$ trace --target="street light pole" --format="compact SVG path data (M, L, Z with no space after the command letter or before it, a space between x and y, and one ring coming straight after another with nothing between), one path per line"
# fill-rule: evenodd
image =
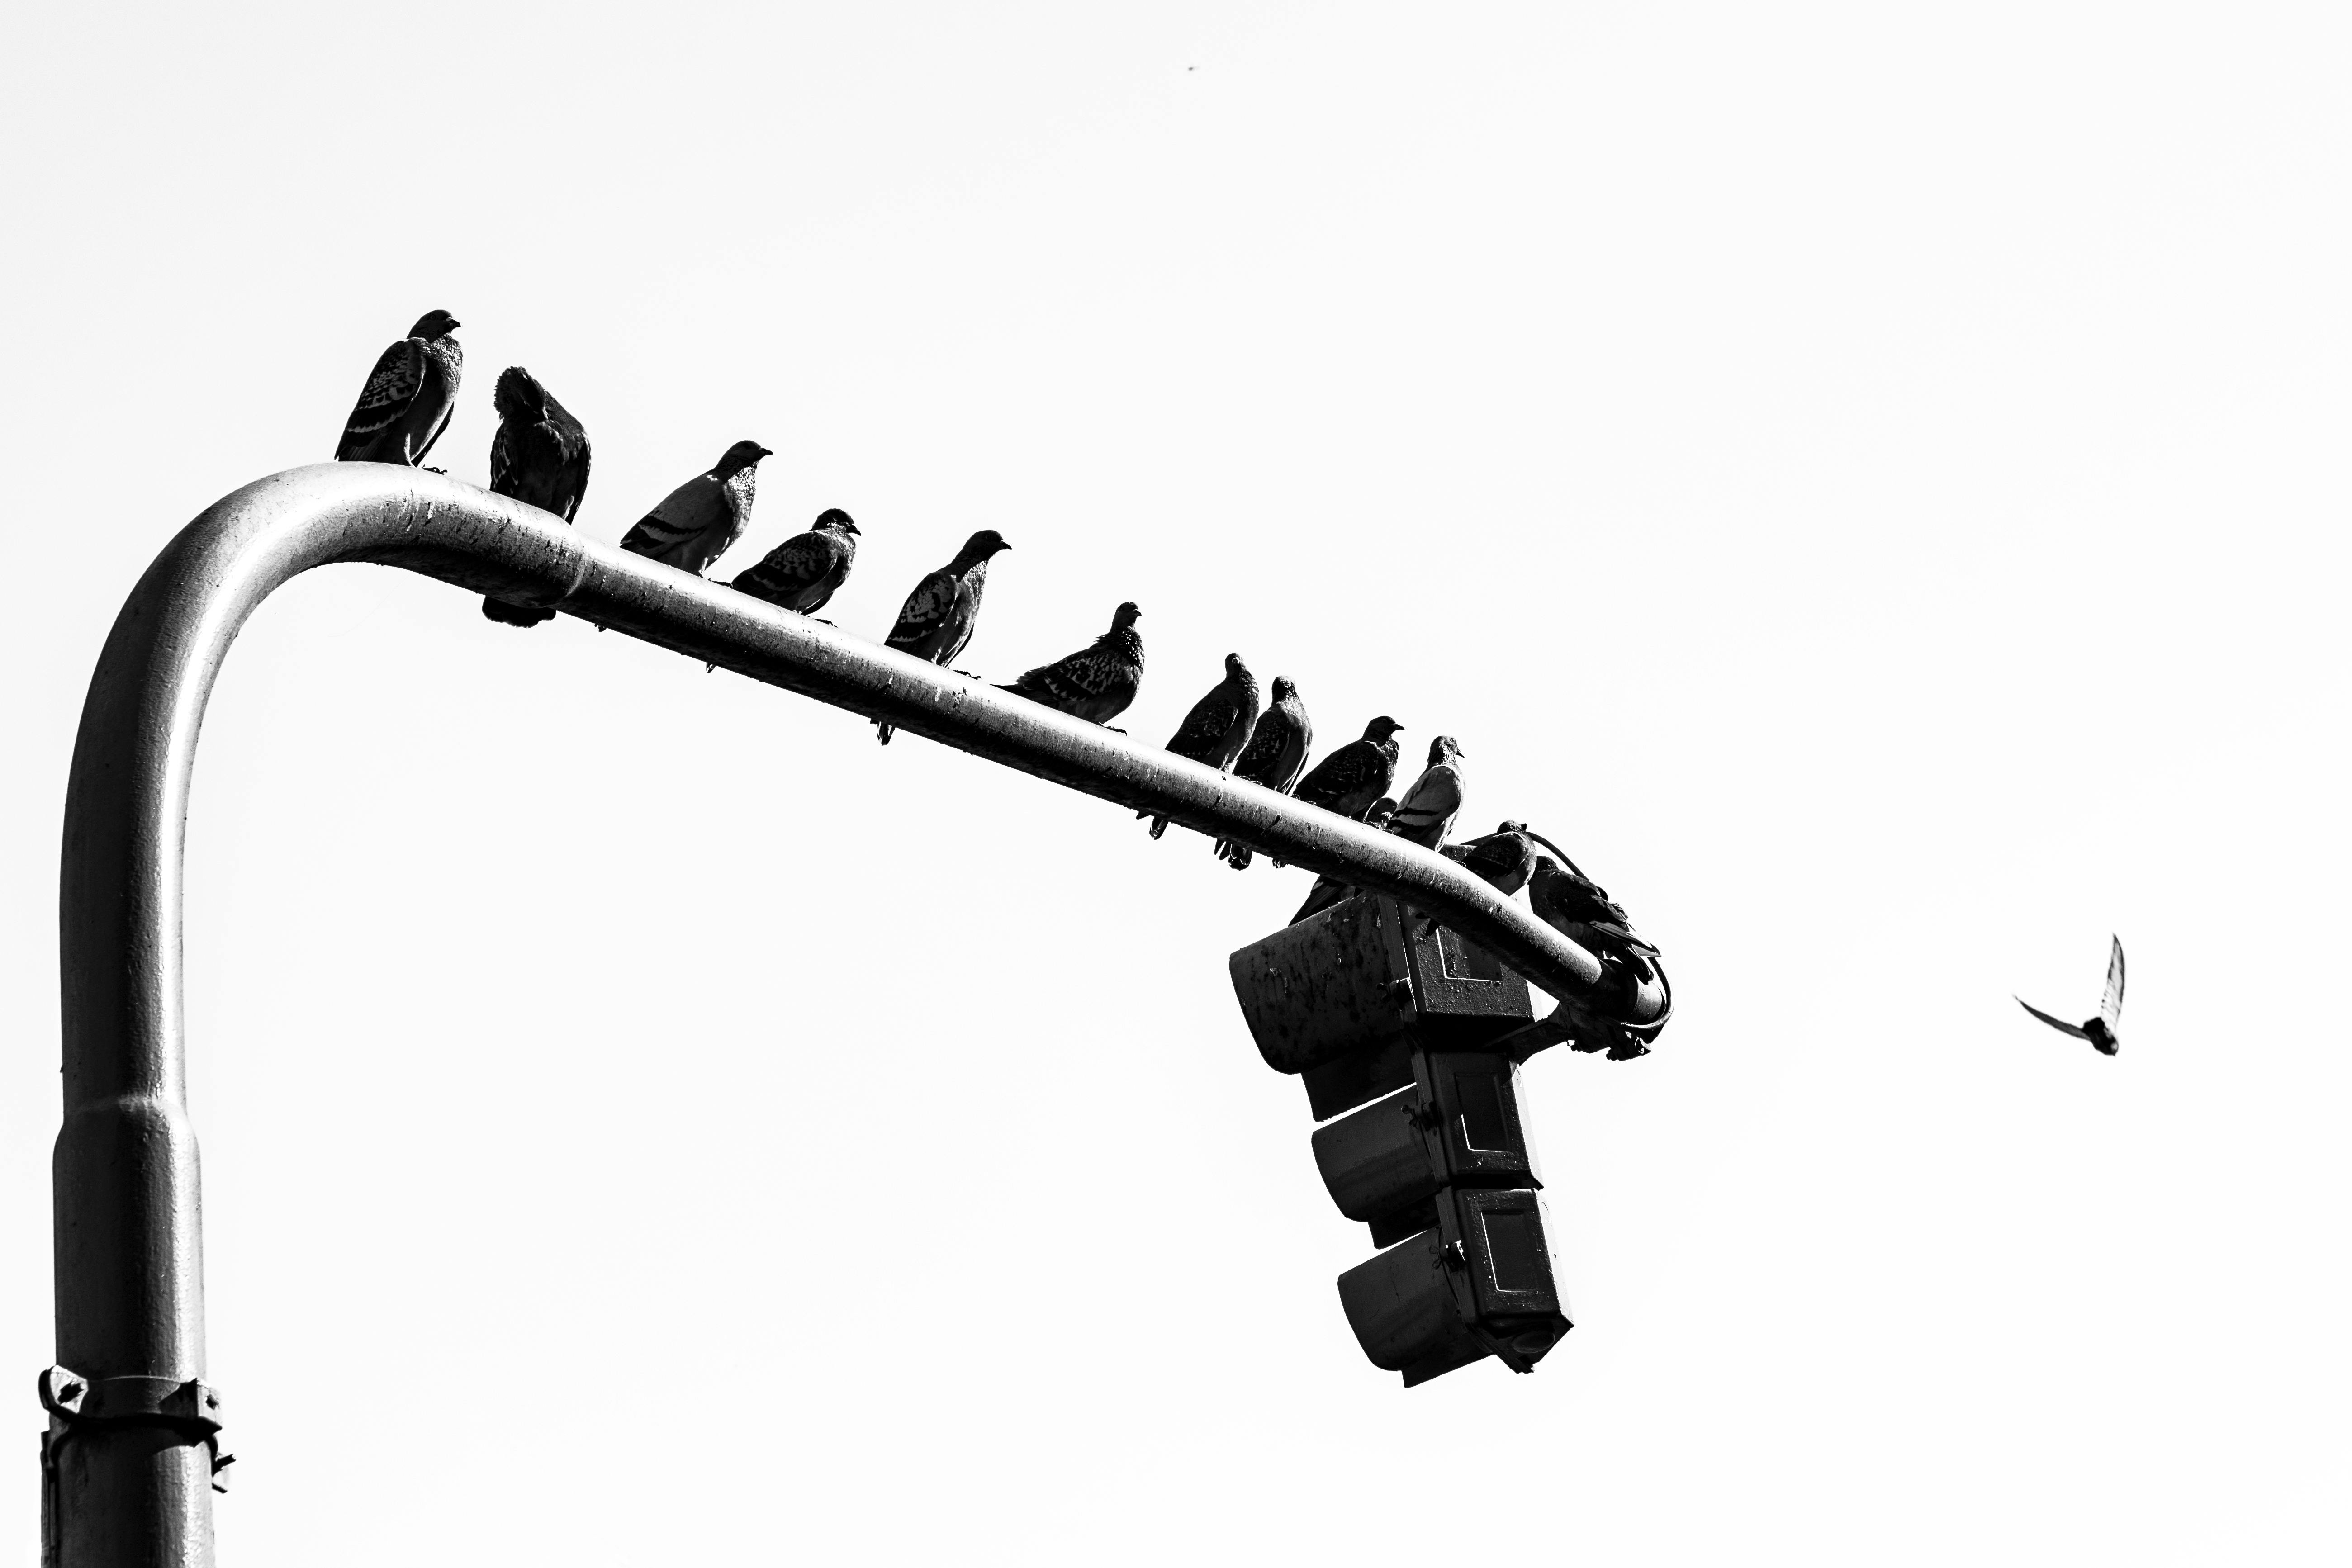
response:
M703 580L589 540L547 513L432 473L390 465L341 463L292 469L236 490L188 524L149 568L119 615L93 675L76 745L65 816L60 886L64 1117L54 1156L57 1364L42 1374L44 1563L64 1568L206 1568L212 1562L211 1499L219 1468L219 1398L205 1383L198 1159L185 1105L181 971L183 848L195 743L213 682L235 635L268 593L306 570L345 561L394 565L514 603L551 607L1053 781L1408 901L1477 943L1563 1002L1519 1044L1526 1049L1595 1027L1654 1033L1664 1004L1612 991L1599 960L1440 855Z

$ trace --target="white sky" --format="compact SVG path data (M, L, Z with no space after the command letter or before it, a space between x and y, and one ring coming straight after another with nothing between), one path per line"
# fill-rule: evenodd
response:
M1473 828L1519 815L1569 845L1669 953L1682 1012L1655 1057L1623 1068L1551 1052L1527 1074L1575 1332L1529 1379L1486 1363L1408 1394L1360 1359L1331 1281L1370 1250L1315 1178L1303 1094L1259 1065L1225 982L1225 953L1281 922L1306 875L1223 869L1199 839L973 760L570 621L517 636L439 584L373 567L315 574L261 611L226 667L198 764L189 872L189 1049L205 1177L212 1368L242 1463L218 1513L223 1563L1528 1561L1620 1563L2339 1563L2352 1547L2346 1031L2329 1005L2347 935L2343 653L2352 23L2337 6L2037 5L1044 7L26 8L0 37L10 372L0 381L19 587L0 626L1 803L0 1370L19 1391L0 1561L35 1560L34 1372L49 1360L47 1151L57 1125L54 876L65 768L87 674L120 600L173 529L246 479L325 457L373 356L427 307L459 315L470 374L438 462L483 480L496 370L524 363L587 423L597 458L581 526L608 541L739 436L773 446L741 563L837 504L866 531L837 619L878 637L913 580L979 525L1011 537L967 665L1003 678L1080 644L1133 596L1152 661L1130 728L1159 740L1234 650L1297 681L1328 742L1381 711L1464 742ZM2134 961L2121 1058L2105 1061L2017 1010L2090 1011L2113 930Z

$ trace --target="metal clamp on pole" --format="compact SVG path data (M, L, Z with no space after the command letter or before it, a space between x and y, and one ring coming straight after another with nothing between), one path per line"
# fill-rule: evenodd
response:
M61 1365L52 1365L38 1374L38 1399L50 1417L50 1426L43 1436L41 1452L45 1473L54 1470L65 1444L90 1424L152 1424L172 1428L193 1441L203 1441L210 1451L213 1490L226 1492L235 1456L220 1451L220 1395L216 1390L198 1381L133 1375L90 1380Z

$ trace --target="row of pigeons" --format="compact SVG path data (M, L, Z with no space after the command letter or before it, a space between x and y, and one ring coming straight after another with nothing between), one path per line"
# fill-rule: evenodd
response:
M1463 802L1462 750L1449 735L1433 741L1423 773L1393 797L1401 725L1386 714L1308 769L1314 730L1294 683L1276 676L1267 703L1242 658L1228 654L1224 678L1193 706L1168 744L1169 751L1449 855L1508 896L1527 887L1536 913L1606 960L1642 970L1656 951L1633 932L1623 911L1553 846L1515 821L1459 847L1445 844ZM420 465L448 425L464 368L455 317L434 310L383 353L367 379L337 447L337 459ZM534 376L518 365L501 372L493 396L499 423L490 450L491 490L572 521L587 488L592 451L584 427ZM710 469L679 485L626 533L621 548L702 576L744 533L754 500L758 464L771 450L749 439L732 444ZM1134 603L1120 604L1108 630L1087 647L1027 672L1003 690L1105 726L1127 710L1139 691L1145 661ZM972 637L992 559L1011 546L995 530L981 530L910 592L887 640L889 647L950 668ZM827 605L855 565L859 531L848 513L834 508L730 580L727 586L812 617ZM554 610L487 598L482 612L496 623L527 628L552 618ZM1340 902L1353 889L1329 878L1319 879L1294 922ZM1253 863L1248 847L1221 839L1215 852L1237 870ZM1167 818L1154 817L1150 832L1158 839ZM892 728L877 724L886 744Z

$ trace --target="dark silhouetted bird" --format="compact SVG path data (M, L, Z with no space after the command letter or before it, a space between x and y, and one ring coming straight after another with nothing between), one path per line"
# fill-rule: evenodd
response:
M1295 924L1333 907L1356 894L1360 889L1339 879L1326 874L1319 875L1303 903L1287 923ZM1383 795L1368 808L1362 819L1366 826L1377 829L1387 826L1397 807L1397 802Z
M985 529L973 532L948 565L925 575L908 595L887 640L887 647L945 668L962 654L975 629L992 559L1011 547L996 530ZM887 745L894 733L892 725L877 722L877 740Z
M1531 910L1540 918L1602 960L1633 963L1657 955L1658 950L1633 931L1624 910L1571 863L1566 865L1540 857L1528 884ZM1557 847L1539 836L1530 836L1558 854Z
M1372 804L1385 795L1392 782L1400 751L1392 737L1403 727L1386 715L1371 720L1360 739L1349 742L1328 755L1300 780L1293 791L1297 799L1359 820Z
M1431 742L1426 769L1403 795L1386 830L1427 848L1435 849L1443 843L1461 806L1463 793L1460 765L1463 754L1452 736L1439 735Z
M490 489L554 514L568 523L573 521L589 479L591 447L583 427L523 366L510 366L501 373L495 385L494 402L500 422L490 447ZM554 617L556 611L485 597L482 613L494 622L521 627L534 626Z
M1263 710L1234 770L1237 776L1283 794L1290 793L1302 773L1312 740L1312 725L1295 687L1287 678L1277 676L1271 686L1271 703ZM1215 851L1237 870L1250 866L1254 854L1247 847L1219 839Z
M1166 747L1171 752L1223 771L1231 768L1248 742L1261 706L1257 682L1237 653L1225 656L1225 678L1193 706ZM1163 835L1168 819L1160 816L1153 819L1150 833L1155 840ZM1151 814L1138 812L1139 818Z
M1459 844L1440 846L1439 853L1481 878L1507 898L1517 893L1530 879L1539 857L1536 846L1523 822L1503 821L1496 832ZM1417 930L1422 935L1444 923L1432 917L1423 916Z
M628 531L620 543L623 549L699 576L736 542L748 524L755 494L757 463L772 452L754 441L736 441L709 470L677 488Z
M1534 871L1539 855L1525 823L1506 820L1492 833L1457 845L1443 847L1440 852L1481 878L1507 898L1527 885Z
M2100 1011L2080 1026L2068 1024L2018 999L2028 1013L2061 1032L2090 1042L2100 1053L2114 1057L2119 1050L2118 1030L2126 981L2125 955L2118 937L2111 937L2111 956Z
M820 514L811 530L786 540L728 585L788 610L812 616L828 603L854 566L859 531L847 512L832 508Z
M388 346L376 362L349 417L335 451L336 460L420 465L448 423L462 376L463 349L451 334L460 323L446 310L435 310L419 318L407 337Z
M1000 688L1070 715L1105 726L1129 706L1138 692L1144 668L1144 651L1139 635L1133 629L1140 611L1133 602L1119 605L1109 629L1087 648L1026 672L1014 683Z

